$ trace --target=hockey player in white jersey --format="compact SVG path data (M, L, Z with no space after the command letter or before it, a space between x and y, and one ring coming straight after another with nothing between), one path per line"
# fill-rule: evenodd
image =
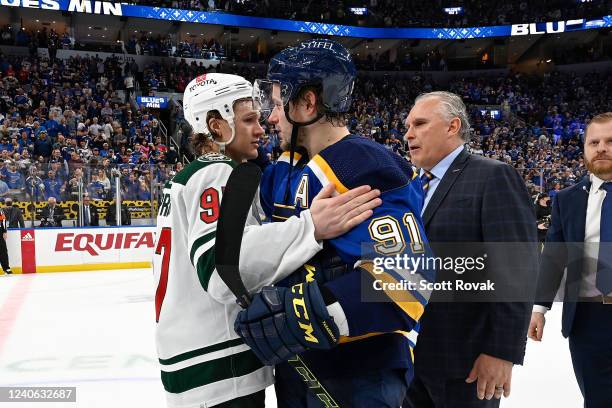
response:
M191 408L212 407L264 407L264 388L273 383L272 368L264 366L236 334L232 325L239 310L234 297L216 272L214 254L216 226L224 187L234 165L257 156L258 139L265 133L259 123L259 112L252 109L252 85L242 77L225 74L201 75L187 85L183 101L185 117L192 127L198 147L205 146L199 157L187 166L165 185L157 219L157 232L153 266L157 285L155 303L157 328L156 339L162 379L169 407ZM252 293L284 278L303 264L321 249L321 240L339 236L371 216L373 208L380 204L377 191L364 186L332 198L332 189L324 190L309 209L283 223L260 224L260 211L256 201L247 220L240 259L241 275L247 289Z

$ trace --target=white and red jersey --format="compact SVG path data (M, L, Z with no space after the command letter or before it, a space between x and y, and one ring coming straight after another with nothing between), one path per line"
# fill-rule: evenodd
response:
M233 329L235 317L240 309L233 295L217 274L214 254L216 229L223 189L234 166L230 159L220 154L207 154L193 161L166 184L158 213L155 251L153 266L157 287L155 298L157 328L156 337L162 382L165 388L169 407L193 408L208 407L262 390L273 383L272 368L264 366L236 334ZM261 210L257 198L247 219L240 257L241 276L246 288L252 293L285 277L298 268L320 250L321 246L314 238L314 228L309 211L284 222L260 225Z

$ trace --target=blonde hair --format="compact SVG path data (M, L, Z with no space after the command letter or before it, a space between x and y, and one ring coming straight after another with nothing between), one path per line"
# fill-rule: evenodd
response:
M586 127L584 136L585 142L590 126L593 124L599 124L606 123L612 121L612 112L605 112L597 115L593 117Z

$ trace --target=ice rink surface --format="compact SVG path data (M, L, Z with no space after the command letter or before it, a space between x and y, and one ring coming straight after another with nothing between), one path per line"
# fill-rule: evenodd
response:
M73 386L77 388L77 403L0 403L0 407L17 408L35 407L46 408L65 407L94 408L159 408L166 407L157 364L154 340L153 276L151 270L114 270L116 271L82 272L0 276L0 386ZM534 407L581 408L581 397L573 375L567 342L560 334L560 304L549 313L543 344L535 344L529 340L524 367L515 367L512 385L512 396L500 404L504 408L529 408ZM272 391L268 390L267 406L276 407Z

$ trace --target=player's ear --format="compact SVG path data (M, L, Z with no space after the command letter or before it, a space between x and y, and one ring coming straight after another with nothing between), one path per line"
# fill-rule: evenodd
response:
M217 118L213 117L211 118L210 118L207 124L210 132L215 138L220 138L221 136L221 120Z
M308 90L304 95L303 101L304 100L308 115L313 114L313 115L317 113L317 97L314 91L312 90Z

